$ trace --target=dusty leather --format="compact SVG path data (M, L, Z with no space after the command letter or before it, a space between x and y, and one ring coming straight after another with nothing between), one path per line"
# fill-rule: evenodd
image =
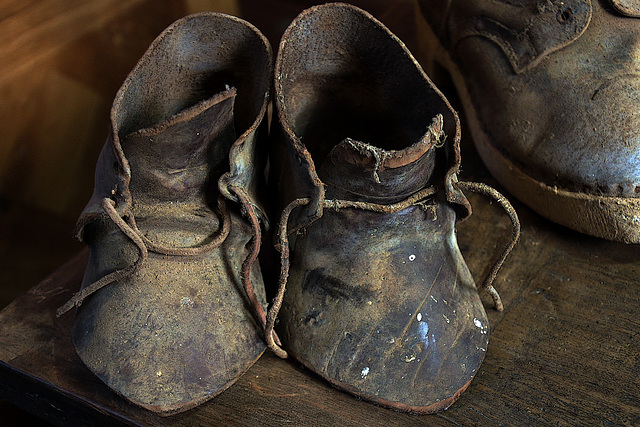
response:
M134 218L141 233L153 243L169 248L199 248L220 233L224 216L215 205L221 192L226 198L231 231L218 248L193 255L169 255L150 251L147 259L136 272L104 287L88 297L78 309L73 329L73 343L84 364L114 391L134 403L164 415L183 411L211 398L230 386L265 350L260 328L247 300L240 273L253 232L241 214L237 199L229 194L234 186L249 194L254 206L260 206L256 195L266 159L261 145L271 74L271 51L267 41L255 28L238 19L220 14L209 13L192 15L177 21L155 40L116 95L111 113L111 132L96 166L94 195L78 220L76 235L90 246L90 256L82 288L115 271L125 269L136 263L141 254L138 248L100 207L104 197L115 201L116 212L123 218ZM266 302L259 265L255 263L250 276L260 303Z
M640 89L640 27L638 2L621 0L507 1L462 0L458 1L419 0L423 15L453 58L462 73L475 111L487 137L502 154L531 177L550 186L590 195L635 198L640 196L640 138L638 134Z
M488 340L488 320L471 276L457 246L454 227L457 220L471 213L465 196L455 188L460 161L458 117L441 93L435 88L403 44L368 13L347 4L330 4L309 9L295 19L282 38L275 68L275 108L277 120L272 126L275 146L272 155L271 183L277 188L281 208L295 199L309 197L312 203L293 212L287 229L301 231L291 235L291 267L279 320L279 335L289 354L339 388L376 403L406 411L433 412L447 408L469 384L484 357ZM357 209L322 209L321 198L388 204L396 203L429 186L436 186L437 194L396 213L380 213Z
M640 17L640 1L636 0L610 0L613 7L621 14L636 18Z

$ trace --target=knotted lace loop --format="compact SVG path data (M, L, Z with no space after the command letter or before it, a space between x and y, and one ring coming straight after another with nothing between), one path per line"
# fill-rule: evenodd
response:
M211 240L200 246L184 248L167 247L150 241L137 227L134 216L130 213L124 216L120 215L115 208L116 202L108 197L101 200L101 207L111 220L136 246L140 253L138 259L130 266L120 270L116 270L106 275L77 292L62 306L55 312L58 318L75 307L79 307L87 297L108 285L131 275L141 268L147 259L149 251L165 255L176 256L192 256L202 254L213 250L220 246L229 234L230 228L230 217L223 197L218 197L218 206L221 217L221 228L219 233Z
M131 227L140 237L149 251L165 255L174 256L192 256L207 253L219 247L227 237L230 231L230 216L224 199L220 196L217 201L218 205L218 210L221 216L221 229L219 233L209 241L199 246L191 247L169 247L158 244L151 241L137 228L133 215L129 215Z
M490 294L494 302L495 307L497 311L503 311L504 307L499 294L493 286L493 283L499 271L510 252L512 251L519 239L521 230L521 226L519 219L515 210L508 200L503 195L493 188L483 183L471 182L465 182L464 181L453 184L464 192L465 190L482 194L496 201L508 215L512 223L512 234L509 242L493 265L489 273L480 287L481 292L483 290Z

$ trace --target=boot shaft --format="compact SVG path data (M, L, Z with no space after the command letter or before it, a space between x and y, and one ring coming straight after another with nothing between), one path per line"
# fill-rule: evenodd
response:
M262 218L266 218L262 205L257 199L266 159L266 145L258 143L266 132L266 124L263 120L269 99L270 73L261 71L272 69L271 49L266 39L253 27L237 18L225 15L204 13L189 16L179 25L171 27L156 39L129 75L115 97L111 111L111 131L99 158L96 168L94 194L81 215L76 227L76 235L81 239L84 226L102 215L101 200L108 196L116 201L116 209L122 216L131 209L134 200L140 205L161 201L190 203L207 209L220 191L227 199L238 201L228 187L234 186L247 193L258 209Z
M468 203L462 194L453 189L452 183L459 168L459 119L451 106L422 70L404 44L384 26L366 12L337 3L332 7L316 7L297 18L284 34L275 68L275 109L278 120L274 127L273 181L275 185L293 180L298 183L298 195L290 194L287 185L282 185L284 204L303 194L315 201L324 197L387 203L394 203L429 185L436 184L446 188L449 201L459 204L461 217L468 214ZM300 213L300 219L318 217L319 205L313 202Z

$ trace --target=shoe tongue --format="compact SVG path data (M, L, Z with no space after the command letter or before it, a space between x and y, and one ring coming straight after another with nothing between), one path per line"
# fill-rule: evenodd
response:
M422 138L417 142L401 150L385 150L367 143L347 138L333 148L318 169L319 178L326 184L326 197L330 199L340 199L386 203L395 203L426 187L429 183L435 167L436 149L445 137L442 128L442 119L439 115L434 121Z
M181 111L155 126L139 130L123 138L121 144L131 169L131 178L130 189L133 197L179 202L187 202L203 197L207 180L216 181L228 166L228 151L237 138L234 123L234 103L236 95L236 88L229 88L223 92Z

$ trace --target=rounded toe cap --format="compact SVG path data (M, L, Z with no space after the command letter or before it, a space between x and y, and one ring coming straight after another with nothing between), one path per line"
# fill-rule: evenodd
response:
M159 257L149 260L143 269L126 280L109 285L90 297L79 309L74 324L72 337L77 353L88 368L111 389L134 404L164 415L181 412L192 408L212 398L233 384L260 356L266 348L259 329L232 281L224 274L215 274L216 269L208 265L197 274L184 274L186 265L179 262L170 262Z

